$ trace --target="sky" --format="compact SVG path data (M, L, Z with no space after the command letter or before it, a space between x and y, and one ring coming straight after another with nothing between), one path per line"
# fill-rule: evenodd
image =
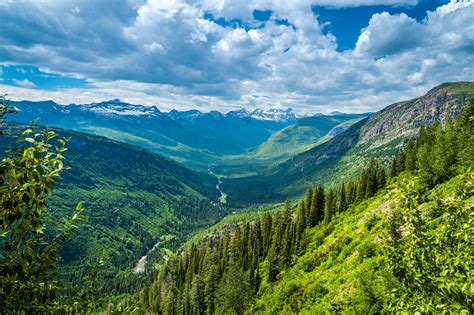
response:
M11 100L53 100L61 104L97 102L116 98L133 104L154 105L163 110L196 108L202 111L217 110L224 112L240 108L292 108L300 113L355 112L376 111L392 103L421 95L442 82L474 81L474 0L246 0L94 0L41 0L0 0L0 95L6 94Z

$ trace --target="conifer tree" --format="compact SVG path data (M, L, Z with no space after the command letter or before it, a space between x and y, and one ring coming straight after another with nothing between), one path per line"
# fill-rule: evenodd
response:
M357 202L359 202L366 198L367 194L368 177L368 173L366 169L364 169L366 168L362 169L359 179L357 187Z
M307 208L307 211L311 216L312 210L314 208L313 199L314 201L313 194L314 193L312 187L310 187L312 186L308 187L305 198L305 204Z
M308 224L311 228L315 226L324 219L325 203L325 195L323 186L319 183L315 189L313 194L312 201L313 206L310 211L310 219Z
M340 189L339 204L338 212L340 213L345 211L347 208L346 190L344 183L345 182L343 182Z
M251 301L251 287L247 280L247 277L243 269L236 263L232 262L227 268L216 292L216 307L217 313L227 313L244 314L244 313Z
M327 224L331 220L333 216L335 211L334 205L335 195L334 197L334 192L331 188L326 195L326 205L324 215L324 220Z
M190 297L191 301L191 313L194 314L204 314L205 310L205 287L204 282L201 276L202 275L197 274L193 278L191 285Z

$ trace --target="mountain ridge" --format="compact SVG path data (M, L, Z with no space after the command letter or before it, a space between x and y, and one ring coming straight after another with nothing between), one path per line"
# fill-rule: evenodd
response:
M178 120L183 118L190 119L201 116L210 115L218 115L226 117L252 118L258 120L283 121L295 121L299 118L311 116L313 115L298 115L292 108L282 109L274 108L266 109L256 108L253 110L248 110L243 108L226 112L222 112L214 110L204 112L197 109L182 110L172 109L166 112L159 109L158 105L143 105L124 102L119 99L114 99L106 101L79 104L73 103L65 105L57 103L51 100L45 101L30 101L26 100L18 101L11 101L12 105L27 103L36 104L44 106L50 106L57 110L61 110L65 113L69 113L73 110L89 111L99 115L110 116L157 116L161 117L166 116L174 120ZM17 107L20 112L22 109Z
M423 96L406 101L392 104L366 118L359 121L328 141L296 155L272 168L265 173L246 177L228 179L223 181L223 187L228 193L231 204L235 199L238 194L240 203L243 195L247 198L246 205L251 204L253 200L271 200L270 196L279 196L274 201L281 201L290 195L301 194L307 185L320 181L331 183L337 180L348 180L348 176L338 178L337 174L357 174L358 170L369 157L375 157L388 163L403 145L407 138L414 136L421 125L428 125L438 121L444 121L449 117L456 117L468 98L474 95L474 82L459 82L455 83L446 83L433 88ZM261 189L243 190L250 185Z
M229 112L225 114L215 111L204 113L197 110L161 112L156 106L131 105L118 100L80 105L59 105L51 101L37 102L10 102L17 110L17 115L8 119L23 123L29 123L39 117L38 124L90 133L141 146L153 152L167 156L195 170L202 171L207 171L210 165L220 164L226 155L239 155L256 147L268 140L272 134L305 118L300 118L292 109L263 111L258 109L251 112L244 109Z

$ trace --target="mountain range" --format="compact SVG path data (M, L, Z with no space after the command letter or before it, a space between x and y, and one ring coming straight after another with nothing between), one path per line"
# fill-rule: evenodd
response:
M161 112L158 108L133 105L114 100L109 102L83 105L59 105L53 102L11 102L17 111L2 128L6 134L0 138L2 156L18 144L14 141L33 119L39 118L35 131L51 129L63 137L70 137L65 155L65 165L69 168L48 201L49 214L58 219L66 217L79 201L84 202L88 222L81 223L75 236L64 244L61 253L64 259L59 268L62 279L77 284L83 280L78 280L92 262L106 258L100 272L102 279L96 290L98 296L126 297L117 308L127 313L138 305L147 309L154 308L144 296L162 299L160 290L174 292L168 283L183 283L187 279L188 291L200 290L183 270L193 270L192 256L196 265L205 260L207 248L212 248L222 257L248 247L232 244L246 240L242 244L261 246L248 235L257 228L253 220L262 220L274 235L266 233L266 250L270 252L291 244L281 239L296 233L296 225L310 246L289 257L297 257L295 266L289 258L284 264L279 260L283 255L266 255L246 264L246 268L257 268L266 276L252 273L253 281L263 281L262 298L254 306L261 310L281 310L288 305L268 284L271 280L291 296L306 302L306 297L291 288L293 274L313 274L325 269L318 262L336 269L345 264L354 266L350 259L356 254L368 266L366 251L376 251L370 246L377 237L368 227L358 243L358 231L349 230L354 226L366 226L373 223L363 223L375 213L386 214L402 186L384 191L377 197L376 190L369 194L370 185L363 182L364 174L383 172L380 189L387 183L385 171L411 138L415 138L421 127L440 122L445 124L458 116L474 93L474 82L443 83L420 97L390 105L377 113L357 114L334 113L300 118L291 110L213 112L203 113L197 110ZM460 189L470 179L462 177L442 184L443 198ZM316 188L318 183L323 183L328 194L326 205L316 214ZM317 217L321 225L312 225L306 233L298 220L302 212ZM284 266L291 274L283 273L269 281L272 264ZM329 255L338 255L339 251L332 248L333 244L352 250L352 254L343 250L344 260L336 263ZM341 286L342 276L330 277L330 283L338 292L346 290ZM436 187L431 187L429 205L441 203ZM318 288L320 295L331 301L338 299L337 294ZM301 200L306 190L306 195L294 215L290 200ZM347 198L351 198L350 211L345 213L346 183L359 183L348 185ZM377 223L379 232L388 229L387 223ZM354 285L353 274L347 274L349 285ZM181 275L184 279L169 278L168 273ZM438 139L438 145L445 149L450 146ZM266 298L281 304L266 305ZM316 278L304 279L310 287ZM458 148L457 154L464 157L464 148ZM189 245L196 240L205 246ZM55 235L55 226L46 232ZM383 256L371 252L369 258ZM324 256L313 256L313 249ZM255 247L250 255L259 255ZM283 228L290 221L293 228ZM120 309L124 305L130 305L131 309ZM186 295L187 290L175 294Z
M239 155L255 149L264 143L276 132L308 118L298 116L292 109L283 110L275 109L266 110L256 109L251 112L244 109L229 112L225 114L215 111L204 113L197 110L161 112L156 106L133 105L116 100L106 102L78 105L60 105L51 101L39 102L11 102L17 113L12 119L21 123L29 123L37 118L39 125L56 127L105 136L116 140L138 145L171 158L195 170L207 171L210 165L224 165L227 155ZM322 124L320 129L319 124L313 124L314 137L307 139L312 141L327 134L328 130L338 124L361 116L347 114L327 116L322 115L315 116L322 121L327 117L329 121ZM292 153L291 151L282 151L288 155Z

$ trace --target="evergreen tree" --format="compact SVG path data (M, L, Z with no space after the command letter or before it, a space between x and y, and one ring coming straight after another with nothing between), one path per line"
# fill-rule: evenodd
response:
M357 195L356 199L358 203L359 202L366 198L367 194L368 180L368 171L364 168L361 173L359 179L357 187Z
M199 274L194 276L191 285L191 290L190 294L191 302L192 308L191 306L192 314L204 314L206 306L205 303L205 285L203 280L201 276Z
M315 226L324 219L325 203L325 195L323 186L319 183L313 193L312 200L312 204L313 206L310 211L310 219L308 224L311 228Z
M247 280L247 277L243 269L237 263L231 263L226 270L222 279L217 289L216 296L216 311L219 313L227 313L231 312L237 314L243 314L251 302L251 293L252 291L250 285Z
M308 214L311 216L311 213L314 212L314 207L313 200L314 202L313 193L314 193L312 187L310 187L312 186L308 187L305 198L305 206L306 204Z
M344 212L347 208L346 190L344 183L342 183L340 190L339 204L339 208L338 209L339 213Z
M334 191L335 190L330 189L326 195L326 206L324 214L324 220L326 223L330 222L335 212L334 203L335 198Z

